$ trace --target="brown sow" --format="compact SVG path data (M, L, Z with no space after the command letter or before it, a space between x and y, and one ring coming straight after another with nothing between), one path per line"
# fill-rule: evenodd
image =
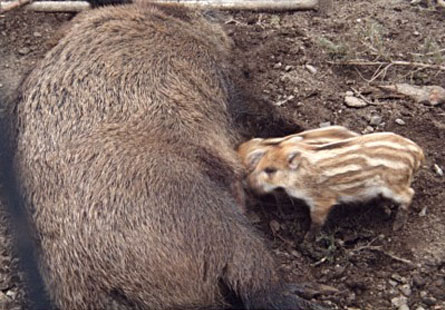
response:
M249 186L256 192L262 194L272 192L276 189L281 188L290 196L304 200L309 206L312 223L309 235L313 239L325 222L330 211L335 204L342 203L367 201L380 195L399 204L399 209L397 217L394 223L394 229L399 229L405 223L408 208L415 192L411 187L414 172L419 168L424 158L423 150L412 141L392 133L386 132L353 137L339 141L320 145L305 143L305 140L295 141L285 138L280 142L267 148L261 147L251 147L249 152L242 152L243 162L248 164L250 171L247 179Z
M210 22L199 12L181 8L140 4L97 9L78 15L66 35L46 56L29 75L21 87L21 97L15 110L15 167L25 194L26 207L31 217L39 246L41 268L49 295L60 310L151 309L221 309L239 301L244 309L322 309L292 293L300 288L283 281L273 257L263 240L241 212L234 184L241 180L244 171L233 148L240 138L233 124L241 105L231 77L230 41L219 25Z

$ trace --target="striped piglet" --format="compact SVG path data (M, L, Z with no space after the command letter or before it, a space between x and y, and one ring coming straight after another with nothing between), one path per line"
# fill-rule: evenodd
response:
M259 194L269 193L279 188L284 189L290 196L304 200L309 206L312 223L309 235L315 237L325 222L330 211L335 204L346 202L363 202L381 196L390 199L399 204L399 210L393 228L396 230L402 227L406 220L408 208L415 192L411 187L414 172L419 168L424 158L423 150L412 141L392 133L376 133L360 136L356 136L339 141L323 144L313 144L307 143L303 140L288 139L284 138L278 143L265 147L265 140L257 147L252 147L252 141L248 152L239 152L249 171L247 179L249 187ZM245 146L241 145L239 150L245 150Z

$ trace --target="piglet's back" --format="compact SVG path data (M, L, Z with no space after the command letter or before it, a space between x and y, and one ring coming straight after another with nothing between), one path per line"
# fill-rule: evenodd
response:
M359 169L359 168L384 167L390 169L410 169L414 171L418 169L424 159L424 155L422 149L414 142L397 134L385 132L359 136L341 141L317 146L301 146L308 153L307 158L314 164L318 166L320 170L329 170L337 167L347 171L347 167Z

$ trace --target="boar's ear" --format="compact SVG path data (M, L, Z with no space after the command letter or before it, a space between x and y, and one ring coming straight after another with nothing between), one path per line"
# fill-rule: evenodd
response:
M298 150L294 149L289 153L287 157L289 168L292 170L296 170L299 166L301 159L301 152Z
M262 149L258 149L260 150L255 150L249 153L246 158L246 166L249 171L250 171L254 170L261 159L262 159L266 152L266 150Z

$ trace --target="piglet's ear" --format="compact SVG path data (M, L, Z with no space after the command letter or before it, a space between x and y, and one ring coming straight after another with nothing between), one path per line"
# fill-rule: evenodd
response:
M262 149L263 150L259 149L261 150L256 150L249 153L246 158L245 165L246 163L246 168L250 171L254 170L261 159L262 159L266 152L266 150Z
M298 169L301 159L301 152L297 150L294 150L289 153L287 158L289 167L291 170L295 170Z

